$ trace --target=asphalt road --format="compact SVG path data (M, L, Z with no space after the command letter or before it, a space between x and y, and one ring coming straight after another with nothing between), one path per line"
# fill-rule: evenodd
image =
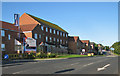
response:
M1 72L4 74L118 74L118 57L110 56L108 57L104 56L100 56L98 57L93 57L77 58L62 59L52 60L27 60L13 61L3 65L2 68L3 71Z

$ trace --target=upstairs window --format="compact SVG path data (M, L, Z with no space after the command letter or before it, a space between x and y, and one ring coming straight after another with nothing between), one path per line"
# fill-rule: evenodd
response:
M66 36L67 38L67 33Z
M48 37L46 35L46 42L48 42Z
M48 28L46 26L46 32L48 32Z
M1 50L4 51L5 51L5 44L1 44Z
M50 33L52 33L52 29L50 29Z
M61 37L62 36L62 32L60 32Z
M65 33L63 33L63 37L65 37Z
M34 38L37 39L37 34L34 34Z
M3 30L1 30L1 36L5 36L5 31Z
M56 31L57 30L54 30L54 35Z
M10 40L10 33L8 36L8 40Z
M57 35L59 35L59 31L57 31Z
M44 30L42 25L41 28L43 30Z

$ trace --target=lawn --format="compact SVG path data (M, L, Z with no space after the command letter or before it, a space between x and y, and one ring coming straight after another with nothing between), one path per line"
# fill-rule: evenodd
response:
M87 55L62 55L57 57L58 58L69 58L80 57L87 57Z

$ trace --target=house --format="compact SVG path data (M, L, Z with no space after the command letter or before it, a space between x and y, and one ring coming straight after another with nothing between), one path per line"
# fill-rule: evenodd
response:
M21 41L24 39L22 39L24 36L23 32L18 28L19 27L14 25L14 24L2 21L0 21L0 23L2 26L0 29L1 37L0 35L1 38L0 39L2 39L1 48L3 56L5 54L12 54L17 53L18 49L20 53L21 51L22 53L22 46Z
M98 44L98 53L101 54L102 54L102 50L103 48L102 44Z
M69 36L68 39L68 50L70 54L80 54L80 53L82 50L82 43L80 39L79 40L79 36Z
M90 41L88 40L81 40L84 46L83 47L85 48L85 52L90 52Z
M59 52L61 53L66 52L68 44L68 32L63 29L57 25L42 19L26 13L25 13L20 17L19 22L20 20L20 27L23 32L27 38L32 38L36 40L36 47L40 46L44 46L43 47L42 49L45 51L43 52L48 52L59 53Z

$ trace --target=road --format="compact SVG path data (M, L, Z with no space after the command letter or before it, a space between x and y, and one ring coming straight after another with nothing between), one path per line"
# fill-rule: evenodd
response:
M97 57L93 57L77 58L62 59L52 60L27 60L15 61L11 63L10 61L9 64L5 64L2 66L3 74L118 74L118 57L111 56L105 57L107 56L99 56Z

